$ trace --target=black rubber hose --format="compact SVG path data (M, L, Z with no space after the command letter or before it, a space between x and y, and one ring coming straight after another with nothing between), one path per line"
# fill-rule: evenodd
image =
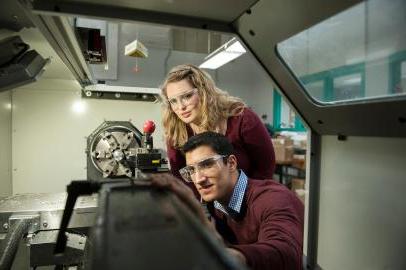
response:
M29 225L30 227L31 220L27 219L23 219L17 221L7 234L1 245L0 250L0 270L7 270L11 269L18 247L19 243L22 238L28 231Z

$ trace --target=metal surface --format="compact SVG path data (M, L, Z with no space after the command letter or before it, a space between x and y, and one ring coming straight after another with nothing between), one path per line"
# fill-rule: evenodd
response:
M119 86L115 86L103 84L93 84L85 87L82 91L82 97L85 98L108 99L121 100L125 99L128 100L155 102L161 99L160 94L161 90L157 88L139 87Z
M138 180L142 184L116 183L106 184L100 192L100 200L98 222L92 230L90 237L90 244L89 269L180 269L246 269L237 263L220 244L196 219L189 211L175 196L149 187L147 182ZM179 254L185 254L179 260Z
M1 67L0 72L0 91L9 90L35 81L39 79L40 75L43 73L45 65L51 60L45 59L34 50L30 50L17 59L11 63L5 66Z
M127 177L132 177L136 175L136 170L147 171L166 171L167 169L162 161L162 154L160 149L154 149L151 134L145 132L142 134L131 122L125 121L105 121L87 138L87 179L96 181L108 178Z
M122 127L113 126L107 131L102 132L96 137L91 146L91 155L93 164L103 175L103 177L111 176L120 176L124 175L131 176L131 171L130 167L121 162L125 160L125 153L128 147L137 147L138 145L135 139L134 133L129 129Z
M12 0L1 0L2 7L8 7L6 8L0 8L0 29L4 28L9 29L15 31L19 31L25 27L29 28L34 26L31 21L22 10L20 5L18 1Z
M318 231L318 242L317 262L324 269L344 269L348 270L369 269L406 269L406 260L404 254L404 240L406 236L405 224L406 220L406 202L404 194L406 187L406 138L348 137L346 141L339 141L336 136L321 136L320 195Z
M8 227L10 228L14 227L16 223L17 223L22 220L27 221L28 221L27 233L33 233L39 230L40 226L40 218L39 214L14 214L9 218Z
M232 0L220 1L211 0L203 2L197 0L176 2L162 0L148 1L131 1L121 0L113 2L109 0L97 1L81 0L71 1L67 0L63 1L47 0L38 0L33 2L33 9L44 14L71 14L110 18L119 18L125 20L134 20L171 25L177 25L196 28L212 29L222 31L230 31L228 24L233 21L252 6L258 0L242 0L234 1Z
M14 219L20 216L33 215L38 215L39 218L37 230L50 230L59 228L62 215L66 199L66 193L57 193L55 194L29 194L17 195L5 198L0 201L0 233L6 233L10 225L10 218ZM69 224L69 228L78 228L89 227L93 225L97 207L97 196L84 196L79 198L76 204L71 221Z
M149 94L160 95L161 91L159 88L138 87L120 86L114 86L103 84L95 84L87 86L86 86L83 91L104 92L111 92L118 93L116 92L125 93L129 93L136 94L134 93L141 94Z
M131 177L133 174L133 170L127 161L130 153L130 149L141 147L141 138L142 134L129 122L120 122L106 121L97 128L88 138L88 147L87 151L88 155L88 179L97 180L100 174L103 178L125 176ZM97 172L94 171L95 168Z
M309 190L308 217L307 245L306 267L309 269L314 269L317 265L318 222L319 214L320 181L320 173L321 151L321 137L313 131L310 135L311 144L310 142L310 156L309 185Z
M54 230L50 231L41 231L34 235L29 242L30 248L29 250L30 254L30 263L31 267L43 266L52 265L79 265L83 263L84 257L84 250L86 245L87 237L82 235L71 233L67 233L67 246L63 256L55 256L53 252L58 232L59 231Z
M40 31L71 72L78 82L83 86L89 85L92 78L92 76L84 58L74 32L73 31L72 26L67 18L36 15L31 12L30 7L30 1L21 0L22 8L25 14Z
M26 234L31 222L31 219L19 219L12 225L5 238L1 243L0 248L0 270L6 270L10 269L12 265L16 255L18 248L18 246L24 235Z

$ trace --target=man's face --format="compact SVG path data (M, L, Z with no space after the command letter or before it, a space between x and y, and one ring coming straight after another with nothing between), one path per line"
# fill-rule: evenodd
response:
M234 187L231 177L231 172L236 169L235 157L231 156L228 158L229 162L225 163L224 162L227 158L222 158L208 146L200 146L193 150L186 153L186 163L188 166L192 165L196 168L195 173L193 176L193 181L199 193L205 201L210 202L216 200L221 201L228 200L230 197Z

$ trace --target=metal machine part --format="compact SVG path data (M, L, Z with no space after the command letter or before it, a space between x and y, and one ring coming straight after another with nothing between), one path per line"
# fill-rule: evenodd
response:
M127 160L131 149L137 148L141 147L141 143L142 133L129 122L115 121L104 121L88 138L88 147L87 151L88 159L88 166L87 171L88 179L97 180L109 177L115 177L124 176L131 177L133 174L132 170Z
M67 232L67 243L65 251L63 256L55 256L53 251L54 251L58 230L53 230L51 231L41 231L35 234L32 238L30 242L30 266L33 267L55 265L76 265L82 267L84 263L85 257L85 249L87 238L86 236L80 234L72 233Z
M75 205L75 198L81 194L88 194L94 192L99 192L99 209L96 223L92 228L86 249L89 253L85 261L84 269L239 269L247 269L227 252L217 239L204 228L186 206L174 195L151 187L150 178L142 173L143 177L130 179L126 178L102 181L73 181L68 187L68 203L64 215L54 253L64 256L66 249L66 240L65 231L73 205ZM177 261L180 254L188 254ZM159 256L159 260L153 259Z
M0 200L0 233L1 259L0 266L9 269L13 261L17 245L20 241L21 237L25 236L24 241L28 246L28 253L16 259L20 261L27 261L31 267L46 265L67 265L82 264L84 249L84 245L86 237L81 234L87 232L89 228L95 224L95 220L98 200L96 195L79 197L72 212L72 217L68 225L68 237L66 253L63 257L55 257L52 251L56 238L56 230L59 229L67 197L66 193L58 193L56 194L27 194L11 196Z
M23 42L19 36L14 36L1 40L0 41L0 91L6 90L35 81L42 74L44 66L49 62L49 59L45 59L34 50L29 50L29 45Z
M19 217L25 216L29 217L33 215L38 215L38 223L30 226L29 233L33 233L39 230L54 230L59 228L67 196L66 193L56 193L54 194L28 194L16 195L0 200L0 234L6 234L11 226L14 220ZM75 206L69 228L83 228L93 226L97 207L97 196L84 196L79 198Z
M10 229L5 238L0 248L0 270L10 269L13 263L18 247L20 241L28 230L28 228L30 225L30 219L25 219L27 220L22 219L17 221Z
M88 137L87 146L87 176L88 180L100 180L108 178L127 177L135 177L138 171L151 171L158 170L161 166L161 152L157 149L153 149L152 137L151 133L146 132L142 133L128 121L105 121Z
M239 264L220 244L195 218L183 204L177 198L171 194L154 189L147 186L134 187L129 184L125 185L112 184L101 189L100 194L100 210L99 222L92 228L90 239L93 244L90 250L89 265L88 269L201 269L245 269L245 267ZM134 211L134 205L144 206ZM188 254L178 260L180 254ZM113 210L120 208L120 212ZM133 254L137 254L136 259Z

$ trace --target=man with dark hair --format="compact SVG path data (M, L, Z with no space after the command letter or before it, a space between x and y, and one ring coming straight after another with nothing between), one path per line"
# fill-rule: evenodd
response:
M205 132L194 136L190 138L182 148L183 153L189 152L195 149L200 146L207 146L211 147L213 151L220 155L224 155L228 156L233 154L234 150L232 145L226 137L218 133L214 132Z
M295 195L284 186L271 180L261 180L249 179L242 170L237 170L237 160L233 153L232 146L225 136L212 132L205 132L190 138L183 148L186 158L186 166L179 171L186 182L193 182L203 200L207 202L209 211L216 224L216 228L228 247L229 252L253 269L293 269L298 270L302 268L302 255L304 212L303 205ZM204 216L203 211L190 189L173 178L158 176L153 179L153 185L170 189L186 202L208 228L212 229L208 220Z

